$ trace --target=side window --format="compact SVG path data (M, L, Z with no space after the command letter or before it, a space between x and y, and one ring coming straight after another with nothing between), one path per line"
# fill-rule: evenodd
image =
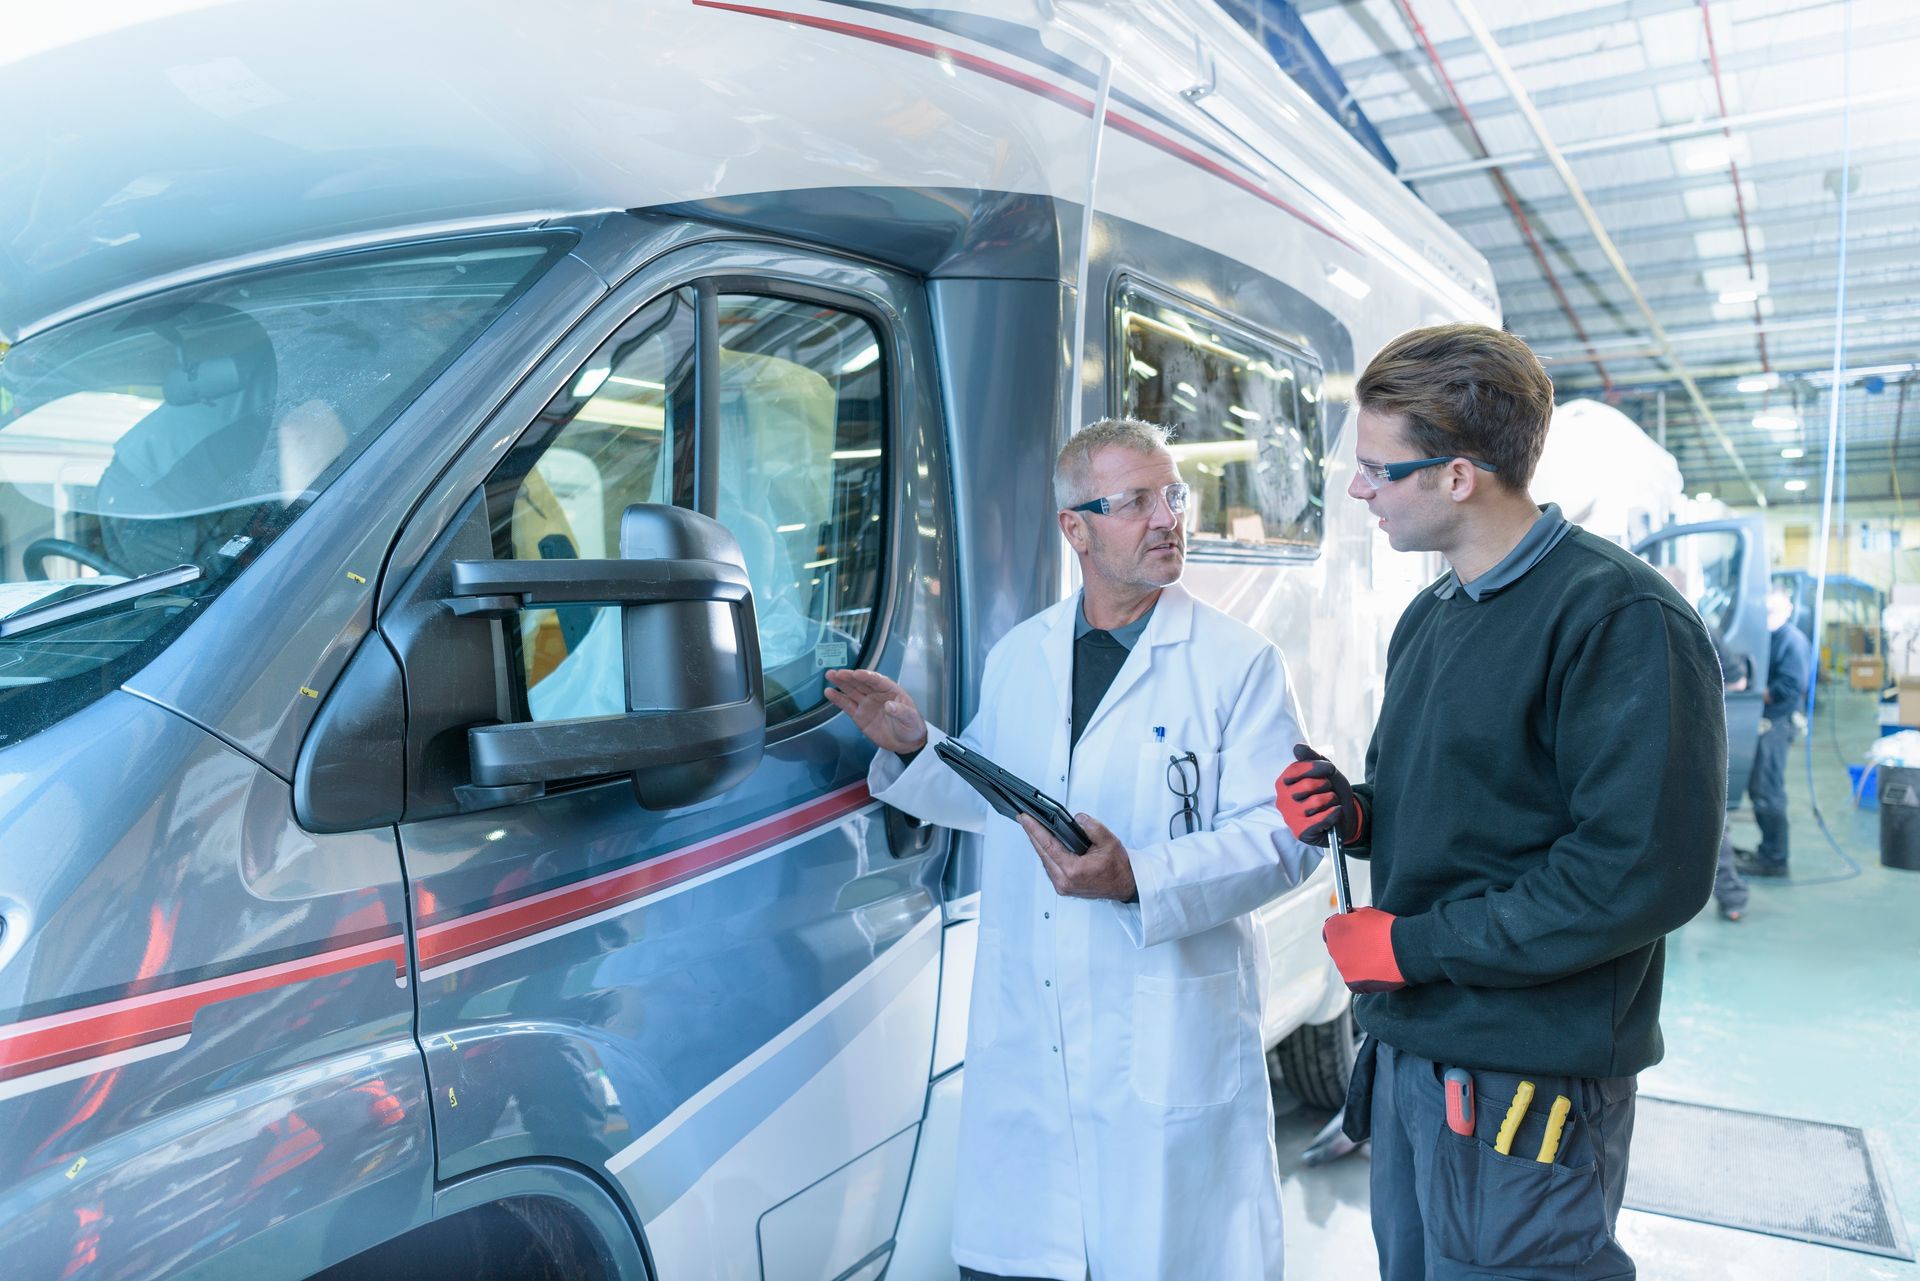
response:
M634 502L694 506L701 452L711 450L712 512L739 540L755 596L769 724L788 719L824 702L824 670L857 662L868 635L880 585L886 399L879 336L867 319L820 303L741 294L700 294L685 288L653 301L619 330L550 404L489 485L489 509L496 555L518 559L617 558L621 514ZM555 720L624 712L623 644L617 609L579 606L519 613L515 665L531 720ZM703 433L696 426L701 306L716 307L719 393Z
M1724 530L1707 530L1670 536L1645 548L1644 557L1668 578L1718 636L1729 639L1740 601L1744 570L1742 538L1735 532Z
M830 306L761 296L727 294L719 297L720 368L717 517L739 538L754 591L770 724L824 702L824 670L856 662L869 631L880 585L885 397L879 334L865 318Z
M1123 281L1116 299L1115 403L1120 414L1159 423L1173 429L1172 451L1191 490L1190 533L1194 555L1317 557L1323 536L1325 441L1321 410L1323 374L1314 358L1292 345L1216 319L1134 281Z
M604 559L617 557L621 514L629 503L689 501L691 495L694 399L695 301L684 289L654 301L620 329L547 407L528 438L505 461L488 494L496 555L513 559ZM531 719L547 721L625 711L622 641L618 609L569 606L518 613L518 667Z

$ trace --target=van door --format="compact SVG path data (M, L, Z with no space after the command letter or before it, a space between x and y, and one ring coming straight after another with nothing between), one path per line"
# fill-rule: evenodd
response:
M1764 518L1753 517L1672 527L1657 533L1634 548L1635 552L1669 575L1719 640L1728 685L1725 695L1729 758L1728 805L1732 809L1744 798L1764 709L1762 694L1767 685L1769 644L1766 603L1769 582Z
M502 1161L564 1160L612 1175L642 1226L662 1275L818 1278L886 1257L904 1189L932 1057L941 945L938 891L946 834L892 823L864 787L872 747L823 697L825 669L868 665L903 680L938 718L950 712L952 673L937 637L946 629L950 573L936 409L913 373L928 366L918 286L887 274L790 251L707 245L668 256L610 299L587 355L551 361L544 409L485 433L496 460L382 620L407 675L410 817L400 828L421 965L419 997L443 1181ZM454 560L599 560L617 557L621 516L631 504L675 504L719 519L739 542L754 594L767 717L766 753L749 777L716 798L662 812L643 808L626 777L481 787L467 764L467 729L490 722L559 722L625 711L620 611L574 604L491 619L455 616L445 603Z

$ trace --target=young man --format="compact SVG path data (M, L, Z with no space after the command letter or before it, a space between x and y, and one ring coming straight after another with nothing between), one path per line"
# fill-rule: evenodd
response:
M1698 615L1649 565L1532 502L1527 488L1551 418L1552 383L1522 342L1486 326L1453 325L1413 331L1386 345L1358 380L1358 472L1347 492L1367 505L1396 550L1441 552L1450 569L1405 610L1390 643L1384 700L1359 786L1304 744L1282 776L1278 799L1295 835L1318 844L1336 822L1352 854L1371 858L1373 906L1330 918L1323 933L1367 1034L1345 1112L1350 1136L1371 1136L1373 1226L1385 1281L1446 1281L1451 1278L1633 1278L1635 1268L1612 1234L1625 1178L1638 1072L1662 1057L1658 1014L1665 936L1704 906L1712 884L1724 810L1726 751L1719 664Z
M964 1276L1114 1281L1280 1278L1282 1265L1281 1211L1250 911L1296 882L1318 860L1288 835L1269 799L1273 768L1298 738L1297 718L1279 651L1253 630L1196 601L1182 589L1187 491L1158 427L1113 419L1085 427L1061 450L1053 476L1059 528L1079 560L1085 590L1014 627L988 654L978 709L960 741L1073 808L1094 844L1076 857L1027 818L1023 829L998 817L930 748L942 738L896 683L874 672L832 671L830 697L880 748L868 780L873 796L933 823L983 833L982 886L954 1212L954 1253Z

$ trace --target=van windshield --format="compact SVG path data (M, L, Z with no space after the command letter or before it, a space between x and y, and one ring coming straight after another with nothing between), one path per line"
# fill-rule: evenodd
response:
M567 246L557 237L518 235L454 240L307 260L164 293L72 321L0 350L0 747L25 738L115 688L151 659L277 538L381 431ZM88 608L51 609L98 593Z

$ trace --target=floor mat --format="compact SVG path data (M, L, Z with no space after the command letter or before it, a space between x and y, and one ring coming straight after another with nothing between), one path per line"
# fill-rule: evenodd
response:
M1915 1258L1880 1158L1865 1133L1857 1128L1643 1097L1637 1103L1625 1202L1627 1208L1908 1260Z

